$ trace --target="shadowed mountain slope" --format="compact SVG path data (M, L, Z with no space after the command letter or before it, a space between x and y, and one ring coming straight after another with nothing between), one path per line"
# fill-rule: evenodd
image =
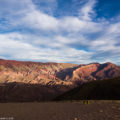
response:
M112 78L120 76L120 66L114 65L116 64L108 63L101 64L97 63L93 63L93 64L84 65L80 65L76 67L68 69L63 70L59 72L57 72L57 77L62 78L65 80L78 81L82 82L86 82L95 80L99 80L103 79Z
M59 100L57 101L62 100L120 100L120 77L117 78L109 79L106 80L94 81L81 85L78 87L71 90L67 92L62 95L61 95L54 100Z
M31 102L38 101L36 102L43 101L49 101L53 99L59 95L60 95L72 88L74 87L70 86L56 85L51 86L49 85L32 84L30 84L18 83L15 82L13 83L0 84L0 102Z

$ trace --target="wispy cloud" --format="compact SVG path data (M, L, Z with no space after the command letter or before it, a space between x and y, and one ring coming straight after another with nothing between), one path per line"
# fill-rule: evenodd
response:
M95 0L90 0L84 5L83 6L79 11L80 18L84 20L91 20L92 19L91 16L92 18L95 14L94 8L97 1Z

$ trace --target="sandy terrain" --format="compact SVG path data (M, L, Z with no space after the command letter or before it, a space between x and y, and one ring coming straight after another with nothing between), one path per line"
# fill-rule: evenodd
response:
M83 102L79 101L81 102L56 102L30 103L0 103L0 120L120 120L120 101L113 101L115 102L107 101L90 101L90 104L83 104Z

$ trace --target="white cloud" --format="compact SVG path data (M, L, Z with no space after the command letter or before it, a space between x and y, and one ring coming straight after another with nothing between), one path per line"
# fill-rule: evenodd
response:
M3 8L0 4L0 17L6 19L5 24L0 24L1 29L6 30L6 29L11 30L21 29L25 32L15 32L0 34L0 56L6 58L7 55L11 59L30 60L47 61L66 62L83 63L87 63L95 61L96 59L100 59L97 61L101 61L105 56L104 61L109 59L112 61L119 62L114 58L119 58L120 48L120 22L111 23L105 19L103 21L102 19L97 21L93 20L93 16L95 16L94 6L97 4L96 0L90 0L78 11L80 12L79 16L66 16L59 18L57 18L40 10L38 10L31 0L23 0L19 1L15 0L11 0L9 3L8 0L1 0L0 3L2 3L7 7L7 9ZM54 0L46 0L49 2L57 2ZM33 1L36 2L41 2L39 1ZM114 57L109 58L113 55ZM110 53L107 55L105 54Z
M30 10L33 10L34 9L34 5L32 4L31 0L18 0L20 1L16 0L9 0L11 1L5 0L0 0L0 16L3 17L3 16L6 17L12 17L17 15L21 15L24 14Z
M82 50L77 50L73 48L65 47L62 46L59 50L55 49L49 48L49 45L44 48L39 46L38 48L37 46L27 43L24 42L20 39L25 38L24 35L23 35L16 33L10 33L12 34L8 34L0 35L0 41L1 39L0 46L0 54L4 56L11 56L7 58L11 59L28 60L42 61L46 61L63 62L71 62L82 63L83 61L87 63L90 60L88 60L90 57L92 53ZM18 40L15 40L19 38L19 42ZM83 58L84 57L86 58Z
M109 25L103 30L104 32L101 36L94 41L92 41L92 43L91 47L92 47L97 50L108 51L113 51L111 52L116 51L120 51L120 46L118 45L120 41L120 33L119 29L120 27L120 23L119 22L117 23L112 23L114 24L109 23Z
M25 26L28 28L38 29L39 31L39 29L42 30L40 29L45 30L56 30L58 25L58 21L53 17L48 15L41 12L36 11L34 10L33 12L25 13L27 14L23 17L25 18L22 18L20 24Z
M93 9L96 3L96 0L88 0L88 2L80 9L79 13L79 17L84 20L88 20L87 21L91 20L91 15L93 15L94 14L95 16L95 11Z

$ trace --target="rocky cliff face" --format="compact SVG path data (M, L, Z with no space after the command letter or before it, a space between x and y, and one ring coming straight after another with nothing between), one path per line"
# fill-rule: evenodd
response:
M95 63L86 65L82 65L66 63L49 63L31 62L14 61L8 60L2 60L1 58L0 63L0 83L8 83L15 82L31 84L51 85L72 85L77 81L81 82L85 82L95 80L105 79L115 77L120 76L120 67L115 65L116 64L108 63L103 64Z

